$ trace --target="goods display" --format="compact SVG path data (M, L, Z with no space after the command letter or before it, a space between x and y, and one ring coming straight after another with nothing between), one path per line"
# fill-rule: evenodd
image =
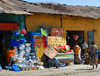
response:
M50 44L56 48L60 45L64 46L65 44L66 46L66 40L62 37L60 37L48 36L47 41L48 39L48 45L50 45Z
M45 48L43 52L43 53L51 59L55 57L56 56L58 52L51 46L49 46Z
M63 37L63 29L61 28L52 28L50 29L51 35L52 36Z

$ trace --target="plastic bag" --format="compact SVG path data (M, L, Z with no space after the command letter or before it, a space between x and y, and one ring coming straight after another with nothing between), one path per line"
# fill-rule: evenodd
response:
M85 41L83 45L82 43L82 49L84 49L88 48L88 45Z
M12 65L12 68L9 70L17 71L21 71L21 70L18 65Z
M88 47L88 45L85 41L84 44L87 49Z

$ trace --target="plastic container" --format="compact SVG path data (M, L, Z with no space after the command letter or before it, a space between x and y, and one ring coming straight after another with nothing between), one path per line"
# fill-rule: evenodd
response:
M20 44L24 44L28 41L25 40L20 40Z
M10 57L7 57L7 62L10 62Z
M19 47L20 45L20 41L15 40L11 40L11 46L14 47Z
M25 48L25 45L24 44L20 44L20 48L21 47Z
M31 50L31 47L25 47L25 51L28 52L32 51Z
M7 57L14 56L15 55L15 51L7 51Z
M37 32L28 32L28 37L31 37L35 35L41 35L41 33Z
M30 45L34 45L34 41L29 41L27 42L32 44Z
M26 50L19 50L19 53L23 53L24 55L25 51Z
M31 45L31 43L25 43L26 47L30 47Z
M20 40L20 44L25 44L27 42L26 39L27 38L21 38Z
M34 41L34 38L32 37L28 37L28 41Z
M25 53L25 55L27 58L30 54L31 53Z
M10 57L15 55L15 50L7 50L6 54L7 52L7 62L10 62Z

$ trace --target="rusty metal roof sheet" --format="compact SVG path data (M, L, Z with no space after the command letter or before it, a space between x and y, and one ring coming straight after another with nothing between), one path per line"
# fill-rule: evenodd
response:
M72 6L63 4L51 3L39 3L34 5L40 6L44 8L46 8L54 10L58 12L58 14L66 15L77 16L87 17L92 18L100 18L100 8L99 7L89 6Z
M10 0L0 0L0 13L7 13L20 14L32 15L33 14L26 12L28 11L24 11L24 10L20 8L21 7L17 5L17 7L15 3L14 3Z
M63 4L53 3L29 3L25 1L21 0L0 0L0 13L4 12L7 13L17 13L15 14L24 13L22 12L23 10L25 15L27 12L30 12L42 13L53 14L64 15L75 16L87 17L92 18L100 18L100 9L99 7L89 6L72 6Z

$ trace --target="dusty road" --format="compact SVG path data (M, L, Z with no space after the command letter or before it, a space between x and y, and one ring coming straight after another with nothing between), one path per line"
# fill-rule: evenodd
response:
M75 75L67 75L70 76L100 76L100 72L95 72L93 73L87 73Z

